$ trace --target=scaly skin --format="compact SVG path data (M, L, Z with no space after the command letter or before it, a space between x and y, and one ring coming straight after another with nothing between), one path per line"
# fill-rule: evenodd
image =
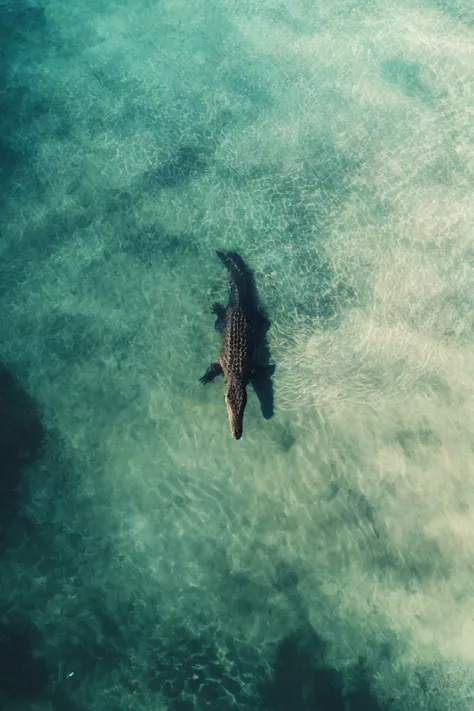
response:
M204 385L209 382L222 373L226 382L225 398L232 437L238 440L243 436L243 417L247 399L246 388L255 371L255 357L256 333L261 318L257 306L253 301L247 269L241 257L236 252L216 252L229 271L229 303L227 308L215 303L212 309L217 316L216 329L222 333L222 346L218 360L209 367L205 375L200 380Z

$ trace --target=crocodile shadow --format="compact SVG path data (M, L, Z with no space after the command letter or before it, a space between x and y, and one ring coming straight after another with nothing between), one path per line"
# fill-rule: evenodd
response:
M20 489L23 473L38 457L45 433L36 404L33 400L20 386L15 378L5 366L0 363L0 455L2 463L2 475L0 479L0 552L7 543L9 526L18 518L21 504L21 493Z

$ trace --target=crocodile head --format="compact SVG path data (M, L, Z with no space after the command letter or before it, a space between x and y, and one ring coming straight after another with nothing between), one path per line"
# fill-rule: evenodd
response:
M226 383L225 401L227 407L231 432L233 438L238 440L242 437L243 429L243 419L244 411L247 401L247 395L245 386L240 378L231 378Z

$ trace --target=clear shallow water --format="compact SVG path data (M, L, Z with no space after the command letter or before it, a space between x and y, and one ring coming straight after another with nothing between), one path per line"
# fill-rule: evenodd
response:
M320 710L339 709L470 709L473 695L472 561L474 489L472 485L473 285L473 206L472 83L474 14L461 3L294 3L205 4L198 8L183 2L3 5L0 11L3 59L0 72L2 217L0 256L2 439L2 564L0 653L7 668L0 698L6 709L192 709ZM273 322L268 339L275 364L275 417L265 421L251 392L242 444L230 440L221 381L203 390L197 381L220 347L209 309L213 300L226 298L226 278L213 250L237 249L254 270L259 292Z

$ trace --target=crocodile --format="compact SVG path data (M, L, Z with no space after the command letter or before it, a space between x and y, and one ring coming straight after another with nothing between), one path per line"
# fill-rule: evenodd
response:
M243 435L243 418L247 400L247 386L253 378L258 377L259 369L256 355L260 336L268 324L265 314L258 306L251 273L240 255L235 252L216 251L217 255L228 269L229 281L229 298L227 308L219 303L212 304L212 311L216 316L215 329L222 334L222 345L219 358L209 366L205 374L199 379L202 384L210 383L219 375L223 375L225 382L225 398L232 437L238 441Z

